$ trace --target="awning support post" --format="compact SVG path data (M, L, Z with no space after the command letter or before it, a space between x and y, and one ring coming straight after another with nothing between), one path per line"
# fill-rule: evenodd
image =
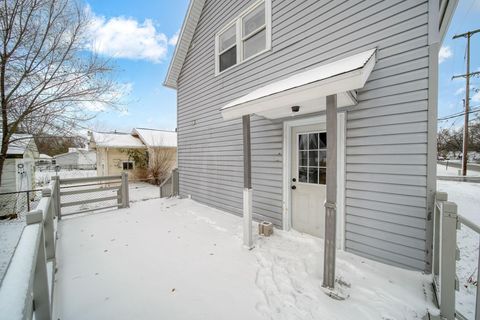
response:
M252 226L252 190L251 167L251 143L250 120L250 115L245 115L242 117L243 129L243 149L244 171L244 178L243 201L243 243L246 248L251 249L253 248Z
M327 138L327 154L326 186L325 220L324 262L323 287L333 289L335 284L335 271L336 249L336 207L337 185L337 95L331 95L326 97L326 116Z

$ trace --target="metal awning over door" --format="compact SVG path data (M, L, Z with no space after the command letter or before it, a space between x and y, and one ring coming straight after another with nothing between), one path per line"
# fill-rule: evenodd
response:
M337 94L337 107L351 106L357 103L355 90L363 88L376 62L376 48L314 68L298 73L255 90L248 94L225 105L221 110L223 118L227 120L238 118L247 115L255 114L270 119L284 118L292 115L292 106L300 106L299 111L294 114L299 115L317 112L325 110L327 96Z

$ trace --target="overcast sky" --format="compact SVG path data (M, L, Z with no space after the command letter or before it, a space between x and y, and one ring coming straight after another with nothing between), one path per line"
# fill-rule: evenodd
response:
M105 110L90 124L94 129L128 131L135 127L146 127L164 129L174 129L176 125L176 91L162 86L188 4L189 0L161 1L138 0L134 1L102 0L88 0L89 12L95 18L90 32L94 40L92 47L105 57L112 59L118 68L117 76L122 85L122 92L125 96L125 104L127 108L120 110ZM452 75L465 73L465 57L466 39L451 40L453 35L480 28L480 0L460 0L458 7L440 52L439 114L440 118L462 111L462 100L465 94L465 79L451 80ZM473 71L480 71L480 32L471 38L471 65ZM439 122L439 126L448 127L461 125L462 117ZM472 90L471 106L480 106L480 94ZM480 77L472 78L472 88L480 88Z

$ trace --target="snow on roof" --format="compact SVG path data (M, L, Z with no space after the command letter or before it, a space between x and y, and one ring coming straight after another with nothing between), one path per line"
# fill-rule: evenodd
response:
M147 147L177 147L177 133L173 131L158 130L154 129L138 128L134 128L131 135L137 135Z
M33 139L33 136L28 134L13 134L10 140L13 143L10 143L7 151L7 155L23 155L27 150L29 146Z
M39 154L38 159L52 159L52 157L46 154Z
M97 147L125 148L144 148L145 146L140 139L135 137L130 134L120 133L99 133L93 132L93 140Z

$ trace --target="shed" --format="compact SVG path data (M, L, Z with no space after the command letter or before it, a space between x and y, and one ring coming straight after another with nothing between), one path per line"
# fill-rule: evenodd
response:
M38 156L38 150L36 144L32 135L24 134L14 134L11 139L12 142L9 146L7 153L7 158L4 165L2 175L2 179L0 188L0 192L14 192L34 189L35 185L35 160Z

